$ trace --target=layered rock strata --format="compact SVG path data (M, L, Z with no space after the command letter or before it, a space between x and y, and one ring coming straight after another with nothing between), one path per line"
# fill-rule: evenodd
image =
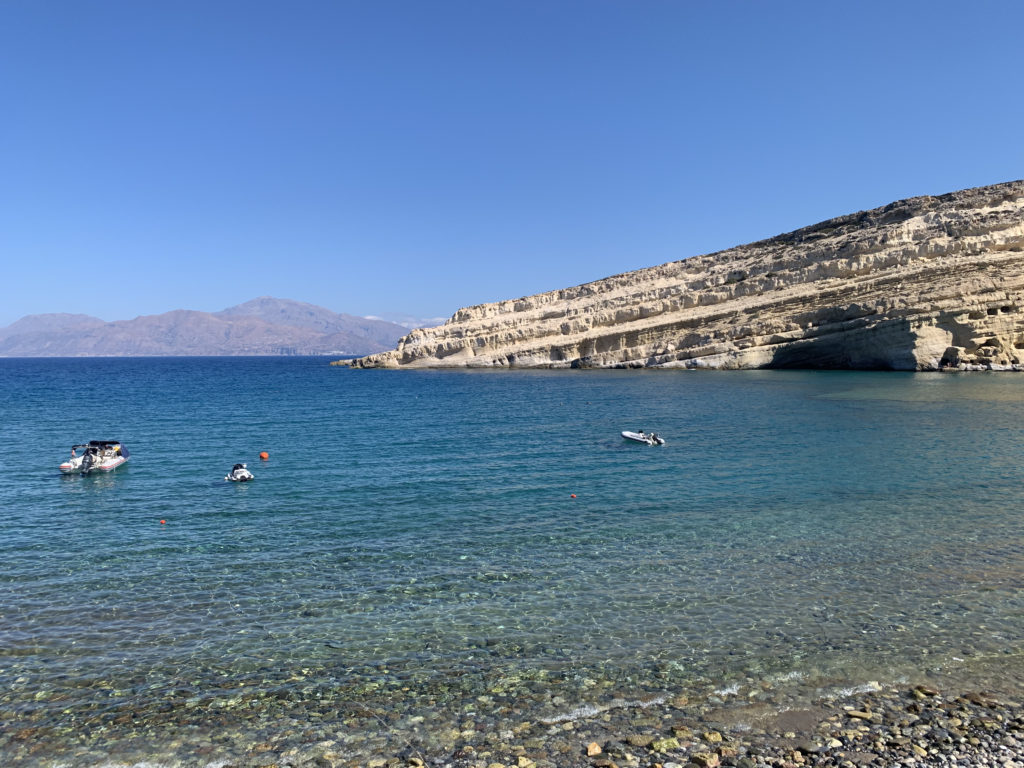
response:
M910 370L979 369L1024 370L1024 180L930 197L918 197L834 219L753 244L626 273L571 288L461 309L440 327L415 330L400 340L396 349L349 362L356 367L514 367L813 368Z

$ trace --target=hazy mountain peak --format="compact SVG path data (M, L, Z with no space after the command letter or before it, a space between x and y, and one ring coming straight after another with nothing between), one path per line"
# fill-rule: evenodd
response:
M381 320L375 320L334 312L321 306L299 301L263 296L226 309L214 314L223 317L256 317L269 323L316 330L325 333L332 333L350 331L355 327L368 336L375 337L381 335L389 337L397 333L396 339L403 335L406 329L396 324Z
M324 313L331 315L337 314L323 307L304 302L288 299L281 299L269 296L262 296L214 313L215 314L236 316L240 315L253 316L261 316L269 314L292 315L301 315L305 313L309 315Z

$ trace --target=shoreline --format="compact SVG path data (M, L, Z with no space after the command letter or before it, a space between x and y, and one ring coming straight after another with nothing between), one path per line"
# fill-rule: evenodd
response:
M216 716L208 711L193 721L191 738L173 749L173 734L159 729L105 750L97 743L48 754L43 733L9 732L0 739L0 754L8 764L56 768L479 768L851 768L862 766L929 766L952 765L1024 767L1024 708L1020 675L1012 663L1002 676L994 664L980 678L881 685L874 681L854 689L835 690L801 702L757 698L753 691L769 692L769 684L755 684L747 696L731 688L692 702L686 694L656 696L641 700L615 700L606 707L580 707L555 717L539 718L529 708L508 712L501 722L477 722L472 711L438 713L426 723L423 717L399 720L396 713L374 711L369 701L361 715L328 725L315 716L281 721L273 732L220 744L216 735L199 736ZM370 729L377 731L375 748L362 740ZM163 746L169 753L152 754Z
M316 765L320 768L553 768L778 768L918 765L1024 766L1024 750L1024 708L1019 699L982 690L944 691L922 683L884 688L878 685L814 707L770 713L759 728L709 717L688 716L686 696L662 706L623 711L617 715L607 711L595 717L548 722L545 735L524 731L498 734L497 742L461 746L447 755L423 754L411 746L391 753L353 759L335 751L328 741L306 755L280 756L280 762L243 759L221 763L221 768Z

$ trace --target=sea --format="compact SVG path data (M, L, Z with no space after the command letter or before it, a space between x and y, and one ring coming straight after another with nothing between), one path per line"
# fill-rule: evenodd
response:
M437 757L544 729L612 712L645 715L671 702L742 727L751 705L782 711L857 690L914 683L1021 690L1024 673L1024 377L1008 373L584 370L354 370L311 357L0 359L0 764L50 767L295 765L316 748L342 765L409 752ZM58 472L72 445L93 439L122 440L132 458L114 472L83 476ZM644 429L664 436L664 447L630 443L620 433ZM256 475L250 483L225 482L225 474L241 461Z

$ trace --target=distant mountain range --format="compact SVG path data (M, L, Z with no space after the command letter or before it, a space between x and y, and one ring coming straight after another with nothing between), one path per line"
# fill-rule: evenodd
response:
M122 321L107 322L92 316L76 314L51 314L29 315L0 330L0 357L236 355L363 355L394 348L399 338L409 333L407 327L386 321L337 313L319 306L293 300L262 297L213 313L179 310Z

